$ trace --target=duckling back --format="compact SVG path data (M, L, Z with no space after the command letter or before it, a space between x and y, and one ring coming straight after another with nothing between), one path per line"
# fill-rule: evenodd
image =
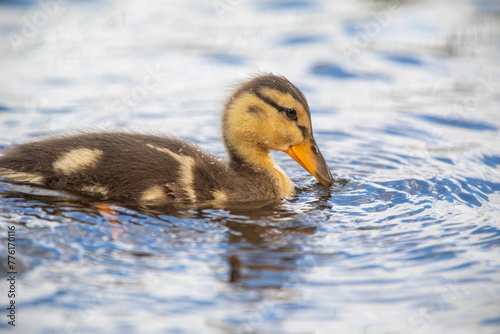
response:
M199 178L194 177L196 166L210 164L210 173L217 175L224 172L226 168L216 159L206 154L196 147L185 142L172 138L126 133L95 133L44 140L19 146L6 150L0 160L0 172L9 180L14 182L35 184L54 189L63 189L96 195L106 198L115 198L137 202L148 205L213 199L209 189L218 189L217 178L212 175L206 175L201 186Z

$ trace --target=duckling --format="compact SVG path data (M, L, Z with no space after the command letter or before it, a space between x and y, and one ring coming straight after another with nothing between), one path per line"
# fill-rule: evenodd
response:
M304 94L283 76L265 74L254 77L238 86L226 103L222 117L222 137L230 159L225 163L201 150L196 146L175 138L134 133L87 133L41 140L6 149L0 159L0 175L11 182L37 185L51 189L65 190L97 196L101 198L135 203L145 207L179 203L210 202L242 202L283 199L292 195L294 188L288 176L268 155L271 150L285 152L326 187L333 186L333 177L313 137L310 110Z

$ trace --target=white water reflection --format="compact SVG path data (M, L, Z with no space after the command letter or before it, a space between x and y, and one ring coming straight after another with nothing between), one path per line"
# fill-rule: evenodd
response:
M230 86L258 70L284 74L304 91L311 107L316 140L335 175L348 181L327 191L293 161L279 153L274 156L298 187L296 197L269 207L147 212L116 206L119 224L101 216L86 198L0 182L0 229L17 224L19 265L24 268L19 280L19 332L165 333L235 332L454 333L496 333L500 325L498 214L500 210L500 153L498 146L500 85L498 4L494 1L389 2L275 1L65 1L48 0L44 3L0 1L0 59L0 146L24 142L47 134L94 129L121 129L172 134L191 139L218 155L225 154L219 139L219 114ZM241 280L228 284L228 257L235 253L242 262ZM3 321L0 330L13 330Z

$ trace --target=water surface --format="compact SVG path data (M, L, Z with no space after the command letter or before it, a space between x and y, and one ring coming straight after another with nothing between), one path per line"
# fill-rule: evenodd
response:
M0 1L0 69L0 146L15 145L56 133L95 130L128 130L176 135L191 140L214 153L224 157L219 128L220 111L231 86L257 70L283 74L303 90L311 107L315 137L337 181L332 189L326 189L284 153L273 155L297 186L295 196L284 201L223 208L168 208L145 210L113 203L116 217L100 212L94 199L0 181L1 272L6 272L8 225L16 228L17 311L16 328L7 324L6 311L1 311L0 331L27 333L499 333L500 329L500 137L500 8L496 1L414 1L410 2L362 1L335 4L330 1L169 1L83 1L53 2L48 10L35 1ZM232 255L241 261L240 278L230 282ZM8 304L6 279L2 275L0 301L3 310ZM154 85L144 88L144 78L154 78Z

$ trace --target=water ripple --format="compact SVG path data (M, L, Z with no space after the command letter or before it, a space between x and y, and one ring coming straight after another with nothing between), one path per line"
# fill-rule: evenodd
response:
M488 123L479 121L467 120L463 118L443 117L438 117L430 115L420 115L418 117L429 122L429 123L440 124L455 127L463 128L471 130L482 131L498 131L498 127Z
M371 80L390 81L391 79L386 76L381 74L367 73L357 73L353 71L350 71L340 65L332 63L322 63L314 65L311 69L311 73L315 75L328 77L340 79L358 79Z
M223 155L218 121L228 85L258 70L283 74L302 87L311 107L316 140L335 176L334 186L328 190L285 154L272 155L296 185L296 194L285 200L213 208L202 206L145 209L108 201L115 214L101 212L94 198L0 181L0 243L8 245L8 226L15 226L19 300L19 331L25 333L91 332L200 333L210 332L241 333L335 332L342 333L396 333L499 332L500 200L497 73L499 25L495 20L493 1L415 2L402 6L384 1L361 2L307 1L172 1L163 6L124 0L119 2L77 1L70 2L0 1L0 32L3 36L0 90L0 149L70 128L106 127L178 134ZM29 23L45 17L47 5L61 9L43 26L38 21L36 37L25 39ZM148 85L148 68L160 68L163 75L158 86ZM0 276L8 271L6 246L0 247ZM17 52L9 34L17 34L24 43ZM0 331L6 332L12 327L1 321ZM112 109L120 100L123 108Z

